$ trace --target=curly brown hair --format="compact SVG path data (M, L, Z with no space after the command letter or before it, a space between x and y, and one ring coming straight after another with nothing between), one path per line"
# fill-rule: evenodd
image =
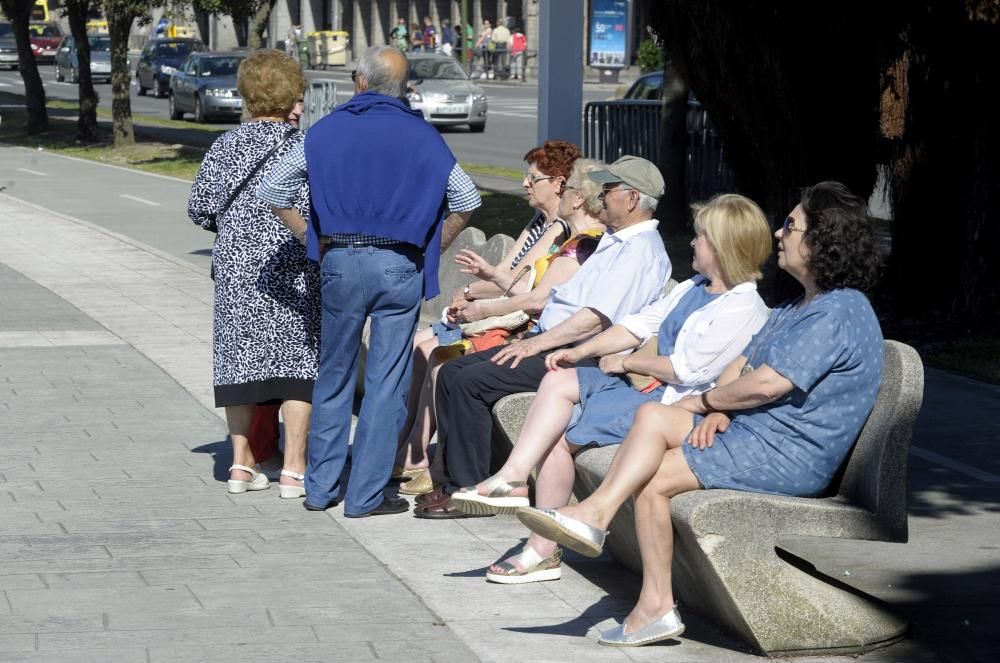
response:
M534 163L540 172L548 176L569 178L571 173L574 162L582 156L580 149L573 143L561 140L547 140L541 146L533 148L525 154L524 159L529 165Z
M802 194L801 204L806 216L806 228L803 239L811 252L809 266L818 287L824 291L839 288L852 288L865 292L869 291L878 280L882 259L873 235L866 202L854 194L842 183L831 181L825 181L805 189Z
M237 75L237 87L247 110L252 117L286 117L304 93L306 81L299 63L284 53L273 49L262 49L252 53L241 62Z

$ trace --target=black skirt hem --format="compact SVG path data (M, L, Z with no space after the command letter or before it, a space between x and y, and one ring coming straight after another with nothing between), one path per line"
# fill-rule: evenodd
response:
M294 400L312 403L313 386L316 380L292 378L273 378L265 380L246 383L214 386L215 407L219 408L233 406L253 404L274 404L289 400Z

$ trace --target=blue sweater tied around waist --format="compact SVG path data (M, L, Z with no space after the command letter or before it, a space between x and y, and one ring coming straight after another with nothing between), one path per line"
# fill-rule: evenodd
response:
M456 160L437 130L424 120L420 112L411 109L401 100L370 91L358 94L313 125L306 134L305 149L311 200L311 218L307 238L307 252L310 258L319 262L319 236L337 233L361 233L413 244L424 253L424 298L429 299L439 294L438 277L442 223L448 212L446 193L448 180Z

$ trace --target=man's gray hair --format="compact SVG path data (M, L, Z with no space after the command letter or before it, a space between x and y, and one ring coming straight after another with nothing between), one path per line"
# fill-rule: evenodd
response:
M658 199L638 191L639 195L639 201L638 205L639 209L647 211L655 211L658 204Z
M367 89L378 93L397 98L402 98L406 95L407 79L407 70L404 69L402 79L394 79L392 70L383 63L382 54L390 50L398 50L390 46L378 45L367 48L362 55L357 67L357 75L363 76L367 84Z

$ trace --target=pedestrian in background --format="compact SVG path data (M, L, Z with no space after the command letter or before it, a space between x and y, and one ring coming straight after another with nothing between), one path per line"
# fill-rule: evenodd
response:
M437 49L438 43L437 31L429 16L425 16L423 20L424 21L423 36L423 51L432 52Z
M397 24L393 29L390 34L392 45L405 53L409 48L409 37L405 19L401 17L398 20Z
M418 23L412 23L410 29L410 50L415 52L423 50L424 42L423 33Z
M383 494L391 475L397 437L406 417L405 400L411 372L412 348L422 297L429 299L439 294L437 275L441 251L449 245L481 202L474 184L457 163L438 131L404 103L408 70L406 57L394 47L374 46L364 51L355 74L356 95L311 127L303 150L290 154L257 194L271 201L271 191L292 190L308 176L312 205L310 224L292 206L274 210L298 233L307 232L309 257L320 262L322 285L322 342L319 377L314 389L305 501L308 510L324 510L340 501L341 477L350 448L352 461L343 510L348 518L402 513L408 509L407 500ZM350 446L352 414L362 330L370 317L371 329L365 373L365 388L353 441ZM398 160L396 147L404 143L414 148L409 159Z
M480 57L482 69L481 78L486 78L490 69L490 54L489 50L493 31L490 20L484 20L482 28L474 45L475 53Z
M494 77L502 79L506 79L509 74L509 56L511 33L505 22L501 21L492 31L490 44L492 69L490 77Z
M519 26L516 26L511 36L510 47L512 71L514 79L524 80L524 76L526 61L526 37Z
M442 19L441 42L441 51L448 55L452 55L454 50L455 34L448 19Z
M257 185L286 152L302 146L303 134L287 122L301 102L305 86L304 76L297 61L276 50L260 50L249 55L238 68L237 86L252 119L218 138L206 155L191 190L188 213L193 222L207 229L216 228L218 233L213 253L215 292L213 336L213 378L216 407L224 407L234 451L228 486L230 494L269 488L269 481L258 469L248 439L256 403L280 403L285 424L285 457L279 485L281 498L304 496L305 450L319 348L320 310L318 271L308 262L303 246L254 194ZM287 204L308 215L308 190L300 186L288 192Z

